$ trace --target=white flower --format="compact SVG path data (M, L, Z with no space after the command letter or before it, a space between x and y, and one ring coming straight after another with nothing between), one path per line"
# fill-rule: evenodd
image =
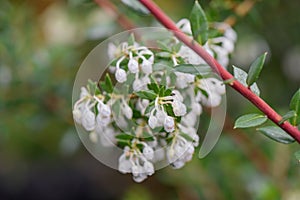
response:
M126 81L127 79L127 75L125 71L126 70L124 70L120 68L116 70L115 77L118 82L122 83Z
M127 119L131 119L132 118L133 112L132 110L126 102L125 101L122 105L122 109L121 107L123 113L126 117Z
M159 109L156 110L156 115L155 115L157 119L157 126L162 126L164 122L166 117L167 117L167 114L163 111Z
M225 94L226 90L225 89L225 84L221 81L215 78L208 78L204 79L201 79L199 87L206 91L207 92L209 92L216 93L220 95Z
M129 58L128 67L128 68L131 73L137 73L138 71L138 63L135 59L131 58L130 60Z
M113 43L109 43L108 46L108 56L110 60L114 59L116 56L116 55L118 48Z
M157 119L154 115L150 115L149 119L148 120L148 124L152 129L156 128L158 123L157 124Z
M152 163L148 161L145 161L144 165L143 165L145 173L149 176L153 175L154 173L154 167Z
M96 132L94 131L92 131L91 133L90 131L89 138L93 143L97 143L98 141L98 136Z
M208 97L206 97L206 96L202 94L201 97L201 102L204 106L211 107L215 107L219 105L220 105L222 99L220 95L212 92L206 92L208 93Z
M173 111L176 117L177 116L182 116L186 114L187 112L186 106L181 102L176 99L174 99L172 103Z
M179 101L182 102L183 100L183 98L181 94L178 90L174 90L173 89L172 94L174 97L175 98Z
M193 112L197 115L200 115L202 112L202 108L201 104L197 103L198 102L194 102L191 104L192 112Z
M142 81L139 79L135 79L132 86L134 91L139 91L143 89L143 85L144 85Z
M91 111L89 109L85 109L87 110L84 110L82 118L82 126L88 131L90 131L94 130L96 122L95 121L95 114Z
M126 154L122 154L119 159L119 162L118 169L120 172L126 174L124 173L129 173L131 172L132 164L131 160L124 155Z
M152 148L149 146L145 146L143 150L143 154L147 160L152 160L154 156L154 152Z
M99 113L96 118L96 120L97 124L103 127L105 127L109 124L111 119L109 118L111 117L108 117L104 116Z
M101 106L100 102L97 107L98 107L99 114L104 117L110 117L111 113L111 110L109 106L105 104L102 104Z
M169 116L167 116L164 121L164 128L166 132L173 132L175 129L175 123L173 118Z
M81 124L81 120L82 114L80 110L81 109L76 108L71 112L73 113L73 117L76 123Z
M195 78L195 75L191 74L184 73L180 72L175 72L177 78L176 79L176 87L180 89L186 88L187 87L189 83L193 83Z
M197 119L198 119L196 114L194 112L190 112L181 118L181 122L187 126L194 127L196 125L197 121Z
M80 98L81 99L85 98L86 97L91 95L89 93L85 87L81 87Z
M146 74L148 74L152 73L152 64L149 60L145 59L144 59L141 65L141 67L142 71Z
M138 183L142 182L143 181L147 178L147 175L144 173L140 173L139 175L135 176L133 176L133 180Z

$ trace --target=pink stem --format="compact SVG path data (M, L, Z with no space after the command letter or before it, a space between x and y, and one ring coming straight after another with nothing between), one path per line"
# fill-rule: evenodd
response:
M173 31L175 36L186 45L192 49L196 53L205 60L210 67L216 72L220 75L223 80L229 80L234 78L232 74L231 74L223 67L209 54L202 48L202 46L186 35L178 28L177 28L175 23L151 0L139 0L152 14L159 22L167 28ZM289 122L285 121L284 123L280 124L281 116L274 110L262 99L256 95L249 89L236 80L235 80L230 83L230 86L240 93L242 95L251 102L267 116L267 117L284 130L291 136L300 144L300 132L296 127L291 125Z

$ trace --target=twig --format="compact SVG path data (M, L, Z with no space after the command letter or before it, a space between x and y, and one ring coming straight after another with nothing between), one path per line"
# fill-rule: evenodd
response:
M224 81L229 80L235 78L228 71L203 49L203 47L182 32L170 18L151 0L139 0L152 14L159 22L167 28L173 31L174 35L182 42L189 47L203 59L215 72L219 74ZM290 135L300 144L300 132L296 127L291 125L289 122L285 121L284 123L280 124L282 117L274 110L262 99L255 94L250 90L238 81L236 80L231 82L230 86L240 93L242 95L251 102L259 109L272 121L284 130Z

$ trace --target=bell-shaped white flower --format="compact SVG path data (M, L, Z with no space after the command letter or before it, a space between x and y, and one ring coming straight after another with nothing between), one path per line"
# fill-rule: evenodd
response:
M186 114L187 112L186 106L181 102L176 99L174 99L172 103L173 113L174 111L175 116L182 116Z
M164 128L166 132L173 132L175 129L175 123L173 118L169 116L167 116L164 121Z
M121 83L125 82L127 79L127 75L125 71L126 70L124 70L120 68L116 70L115 77L118 82Z
M105 104L100 105L102 106L98 106L98 108L99 114L103 116L104 117L110 117L111 113L111 110L109 106Z
M192 35L191 26L190 21L188 19L184 18L182 19L176 23L176 26L180 29L185 33L190 34L188 35Z
M130 58L132 59L129 59L128 66L128 68L131 73L137 73L139 68L138 67L139 64L138 63L134 58Z
M85 98L86 97L91 95L89 93L85 87L81 87L80 98L81 99Z
M95 114L91 111L89 109L85 109L87 110L84 110L82 118L82 126L88 131L90 131L94 130L96 122L95 121Z
M208 92L208 97L202 94L201 97L201 102L204 106L211 107L215 107L220 105L222 98L219 94L211 92Z
M125 101L122 105L122 109L121 107L123 113L127 119L131 119L133 115L133 111L132 110L126 102Z
M133 180L138 183L142 182L143 181L147 178L147 175L144 173L140 173L139 175L135 176L133 176Z
M133 166L131 161L129 157L128 159L125 155L126 154L122 154L119 158L118 169L120 172L125 174L126 173L130 173L131 171L132 166Z
M138 79L135 79L132 86L134 91L139 91L143 89L143 86L144 84L141 80L137 78Z
M158 120L157 119L154 115L150 115L149 119L148 120L148 124L152 129L156 128L158 124Z
M144 59L141 65L141 71L142 69L143 73L148 74L152 73L152 64L149 60L145 59Z
M104 116L99 113L96 118L96 123L101 126L104 127L105 127L111 122L111 118L109 117Z
M144 166L143 164L144 170L144 172L149 176L153 175L154 173L154 167L152 163L148 161L145 161Z
M76 123L81 124L82 117L82 113L81 113L80 109L76 108L71 112L73 113L73 117Z
M192 113L193 111L196 115L200 115L201 114L203 109L202 108L201 104L197 103L198 102L193 102L191 105Z
M154 156L154 152L152 147L151 149L151 147L147 145L148 146L145 146L143 150L143 154L147 160L152 160Z

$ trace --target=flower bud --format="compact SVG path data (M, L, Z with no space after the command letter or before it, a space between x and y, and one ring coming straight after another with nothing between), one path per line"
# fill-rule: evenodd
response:
M127 75L125 71L126 70L124 70L120 68L116 70L115 77L118 82L122 83L126 81L127 79Z
M182 116L186 114L187 112L186 106L182 103L176 99L174 99L174 101L172 103L173 111L176 117L177 116Z
M145 146L143 150L143 154L146 158L148 160L152 160L154 156L154 152L152 148L149 146Z
M153 129L157 127L157 118L155 116L151 115L150 116L148 120L148 125Z
M73 113L73 117L76 123L81 124L81 119L82 115L81 111L77 108L76 108L71 112Z
M127 103L124 103L122 109L123 114L125 115L127 119L131 119L133 114L133 111L132 110Z
M95 114L91 111L87 109L87 110L84 111L82 118L82 125L87 131L91 131L94 130L95 126Z
M141 67L142 71L146 74L148 74L152 73L152 63L146 59L144 59L141 65Z
M137 73L138 71L138 63L135 59L131 58L128 63L128 68L131 73Z
M173 132L175 129L175 123L173 118L169 116L167 116L164 121L164 128L166 132Z
M150 176L154 174L154 167L152 163L147 161L144 163L144 170L147 175Z

